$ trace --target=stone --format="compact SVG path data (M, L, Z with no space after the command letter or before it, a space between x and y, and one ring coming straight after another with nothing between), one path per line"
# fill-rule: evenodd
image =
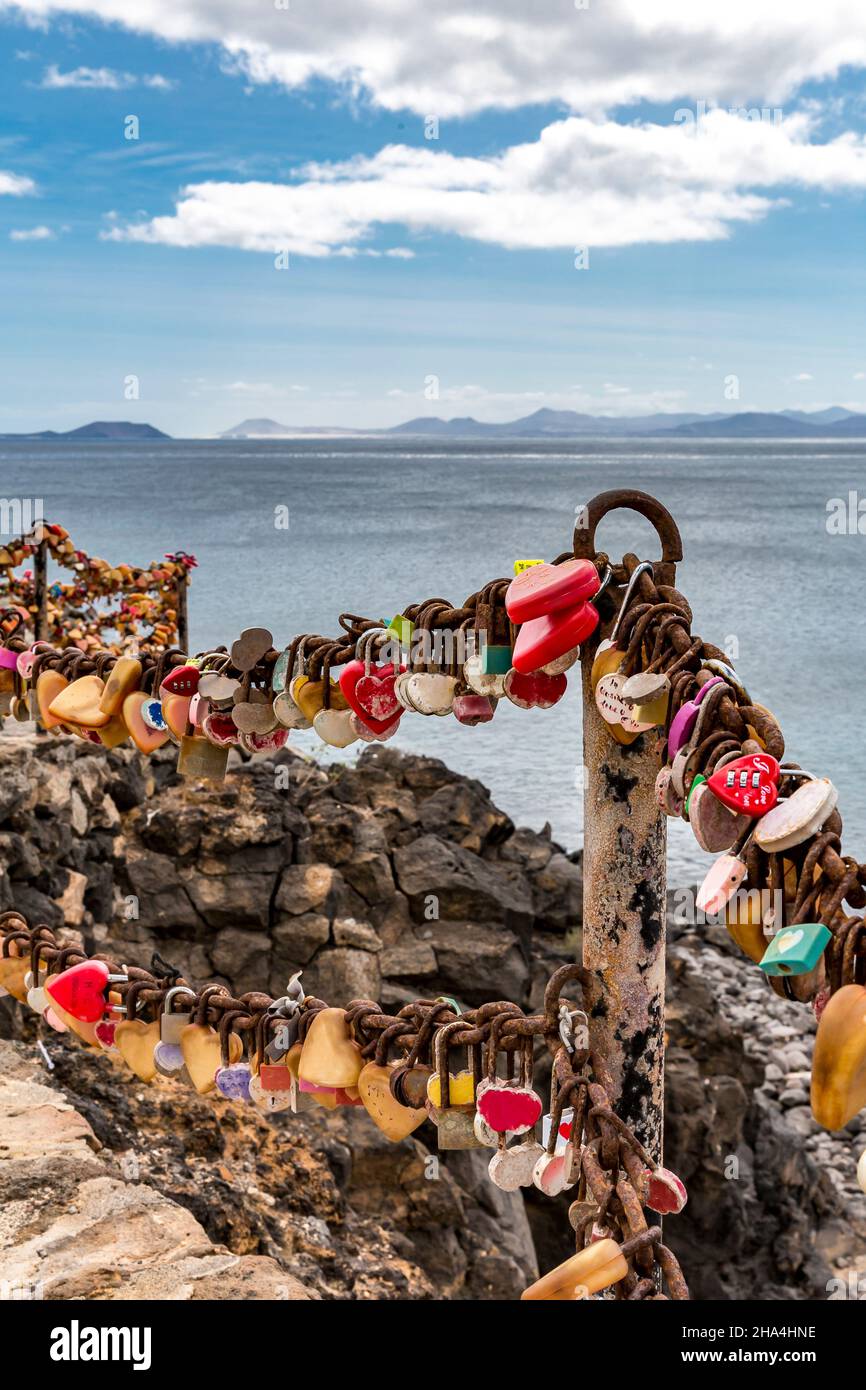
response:
M277 875L267 874L241 873L212 876L202 874L191 868L184 867L179 870L178 876L195 909L211 928L231 927L243 923L258 927L266 927L269 921L270 905Z
M438 900L439 917L455 920L475 918L504 923L507 913L513 910L531 913L532 903L526 887L520 888L493 865L460 846L426 833L411 843L396 849L393 856L397 885L409 899L416 922L423 920L426 900L432 895Z
M353 917L335 919L333 926L333 938L336 945L352 947L373 952L382 951L382 941L369 923L356 921Z
M66 925L76 927L80 926L84 917L84 898L88 883L87 876L69 869L66 887L58 900L58 905L63 915L63 919Z
M463 1002L472 1006L491 1000L509 999L519 1003L525 998L529 983L529 968L515 935L503 929L484 925L476 921L432 923L431 945L436 957L438 969L437 980L443 992L457 996Z
M232 982L232 987L237 994L261 989L268 975L271 949L271 937L263 932L225 928L216 935L209 948L213 968L216 972Z
M340 874L327 863L311 863L306 865L290 865L283 872L275 899L275 907L278 912L301 915L322 907L338 895L342 880Z
M388 978L397 977L420 978L434 975L438 970L437 958L432 946L427 942L409 937L383 950L379 960L379 966L382 976Z
M356 998L377 999L381 981L376 955L369 951L338 947L329 947L320 951L303 978L308 989L313 989L317 996L339 1007L343 1007Z

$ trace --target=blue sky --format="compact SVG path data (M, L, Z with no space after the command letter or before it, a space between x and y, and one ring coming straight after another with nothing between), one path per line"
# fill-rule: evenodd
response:
M775 33L749 19L752 7L693 5L686 20L659 0L655 30L633 0L607 0L603 13L555 0L530 22L525 4L414 0L294 2L290 15L251 0L141 0L135 33L111 20L125 16L121 0L0 0L0 297L3 329L0 431L71 427L93 418L146 419L174 434L213 434L248 416L267 415L289 424L376 427L423 413L509 419L545 405L609 413L866 405L864 225L866 16L849 0L827 0L824 13L778 5ZM767 108L763 119L730 113L729 106ZM575 247L588 248L588 269L575 268ZM139 139L125 139L127 117L137 117Z

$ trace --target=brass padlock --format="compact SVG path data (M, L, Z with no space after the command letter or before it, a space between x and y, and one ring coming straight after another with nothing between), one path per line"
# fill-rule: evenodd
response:
M480 1075L480 1058L476 1048L468 1048L470 1068L455 1075L450 1072L448 1064L448 1043L452 1035L465 1029L463 1020L457 1020L439 1029L436 1033L434 1047L434 1070L429 1079L428 1088L427 1112L437 1127L437 1143L440 1150L461 1150L484 1147L476 1136L474 1125L476 1110L474 1102L474 1095Z
M201 777L221 781L225 779L229 750L228 746L221 747L204 738L185 734L181 738L177 769L180 774L186 777Z

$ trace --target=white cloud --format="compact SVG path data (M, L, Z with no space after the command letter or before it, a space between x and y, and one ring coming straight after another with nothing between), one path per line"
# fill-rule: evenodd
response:
M813 375L807 372L802 372L794 376L793 380L800 382L807 382L814 380Z
M338 163L305 165L290 183L212 181L185 186L173 214L104 231L106 239L159 243L180 247L227 246L262 252L284 251L309 256L358 254L383 224L399 225L412 234L445 233L515 249L624 247L632 244L714 240L726 237L735 223L760 220L796 186L838 191L866 188L866 138L846 134L828 143L810 143L815 118L801 112L777 124L749 121L717 109L697 129L679 124L629 124L570 117L547 126L537 139L486 157L457 156L427 148L389 145L371 157L360 156Z
M866 380L866 372L857 372L853 374L853 380Z
M11 240L19 242L49 240L54 239L55 234L52 229L45 225L39 225L34 227L25 229L14 229L10 231L9 236Z
M860 0L828 0L807 8L790 0L691 0L592 0L587 10L577 9L573 0L469 0L327 0L293 0L286 10L267 0L139 0L131 7L127 0L0 0L0 7L39 21L61 14L88 15L173 42L201 41L221 44L228 61L250 83L276 82L295 89L316 78L342 84L349 92L364 93L384 108L447 118L490 107L513 108L532 103L561 103L571 110L599 112L620 104L690 97L738 105L761 97L778 103L807 81L834 76L845 63L853 68L866 66L866 9Z
M104 67L96 68L81 66L66 72L61 71L53 63L46 68L40 86L46 89L124 90L137 86L142 86L159 90L169 90L173 84L160 74L133 74Z
M22 196L36 192L36 186L32 179L6 171L0 170L0 195Z

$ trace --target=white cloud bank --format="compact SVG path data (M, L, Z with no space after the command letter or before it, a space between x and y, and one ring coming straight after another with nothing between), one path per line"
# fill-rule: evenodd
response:
M39 225L31 228L19 229L14 229L10 231L9 236L10 240L18 242L54 240L55 234L47 225Z
M315 78L341 83L385 108L450 117L490 107L513 108L533 103L561 102L572 111L598 112L642 100L667 102L681 96L741 105L761 98L781 102L806 81L835 76L843 65L866 66L866 8L861 0L824 0L810 7L798 0L721 0L593 0L582 10L571 0L348 0L292 0L285 10L270 0L119 0L0 0L0 10L17 11L38 22L63 13L94 17L173 42L208 41L221 45L228 61L250 81L296 88Z
M36 186L32 179L6 171L0 170L0 195L21 196L34 193Z
M169 90L173 84L160 74L136 74L117 71L106 67L96 68L81 66L66 72L60 71L57 65L50 65L45 71L40 86L44 89L108 90L119 91L138 86L142 86L158 90Z
M287 251L301 255L357 254L382 225L396 225L412 234L446 233L512 249L592 248L721 239L734 223L760 220L794 187L839 191L866 189L866 138L847 134L827 143L810 143L813 117L800 113L778 123L749 121L717 109L699 125L621 124L573 116L547 126L536 141L513 146L493 157L460 157L428 148L389 146L374 155L337 163L305 165L291 183L209 181L183 188L173 214L104 231L106 239L160 243L178 247L226 246L261 252Z

